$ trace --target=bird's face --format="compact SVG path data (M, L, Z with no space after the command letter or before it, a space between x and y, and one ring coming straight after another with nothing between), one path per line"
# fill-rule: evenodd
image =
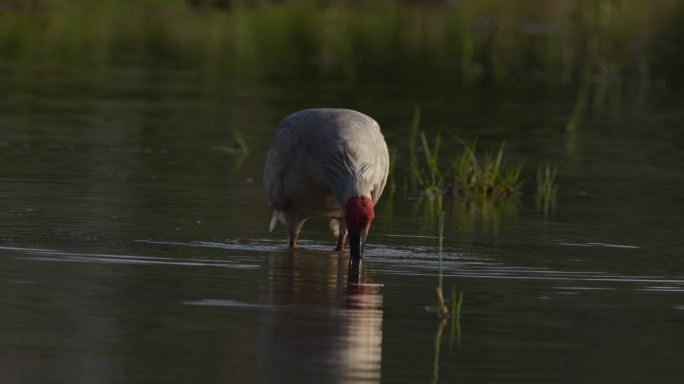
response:
M350 248L351 257L355 259L361 258L363 254L363 243L368 234L369 229L374 216L373 202L370 197L363 196L358 197L352 197L348 199L345 214L346 223L349 234Z

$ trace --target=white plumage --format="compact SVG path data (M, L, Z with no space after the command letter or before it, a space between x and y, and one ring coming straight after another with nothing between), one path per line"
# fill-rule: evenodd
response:
M264 173L264 184L269 204L274 208L270 229L272 230L278 220L283 221L287 227L291 247L295 248L297 238L304 222L310 217L321 217L333 219L339 230L337 250L343 250L348 226L350 234L350 244L353 257L360 257L361 248L354 252L367 234L373 215L373 206L378 200L386 184L389 168L389 156L387 146L378 124L371 118L359 112L346 109L307 109L290 115L281 121L269 148ZM358 236L362 236L359 243L355 245Z

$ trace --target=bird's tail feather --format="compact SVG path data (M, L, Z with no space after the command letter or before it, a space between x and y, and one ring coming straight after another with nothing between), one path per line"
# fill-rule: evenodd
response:
M339 225L339 221L336 219L331 219L329 225L332 232L335 237L338 237L339 235L340 230Z
M273 231L278 221L283 222L284 222L284 218L282 214L283 213L278 210L274 210L273 215L271 219L269 228L269 232Z

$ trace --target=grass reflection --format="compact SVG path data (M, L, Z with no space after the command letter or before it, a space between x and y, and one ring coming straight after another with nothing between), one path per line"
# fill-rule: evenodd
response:
M416 200L412 203L411 214L418 219L421 229L426 232L430 232L437 225L440 212L445 211L445 218L449 219L450 225L446 228L447 233L455 232L463 235L480 233L499 234L504 224L514 222L518 217L521 201L517 199L485 199L479 198L466 200L462 199L447 199L439 198L433 201L427 200ZM394 210L394 203L389 198L385 203L383 220L393 215L387 211ZM389 220L386 224L390 224Z
M441 319L434 337L433 344L434 351L433 368L431 382L433 384L439 383L439 366L441 351L441 341L443 332L446 325L449 319L443 316Z
M557 168L547 165L538 169L537 176L536 206L538 211L543 213L543 217L547 217L555 211L557 193L559 188L556 182Z
M464 298L464 293L460 291L457 298L456 290L454 286L452 286L451 297L451 313L450 317L451 323L450 334L449 338L450 352L453 352L454 343L460 341L461 337L461 328L460 326L461 310Z
M450 351L453 351L454 340L460 340L461 335L460 322L460 317L463 299L463 292L460 293L457 299L455 286L452 286L451 293L450 310L445 301L443 291L443 254L445 218L445 214L443 211L438 214L438 222L437 226L438 236L438 246L439 268L438 283L435 289L437 300L437 305L440 315L440 321L433 341L434 351L432 378L431 382L436 384L439 380L439 365L441 350L441 342L443 333L449 319L451 328L449 339Z
M460 342L461 337L460 314L463 301L464 293L460 292L457 299L455 287L452 286L451 312L450 316L442 316L438 324L433 340L433 362L431 383L439 383L439 366L441 354L441 347L444 331L448 325L450 329L449 334L449 351L453 353L454 345Z

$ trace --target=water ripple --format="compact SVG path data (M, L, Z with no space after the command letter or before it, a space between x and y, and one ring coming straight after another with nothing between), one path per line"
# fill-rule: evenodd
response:
M156 265L192 266L228 268L237 269L259 269L260 265L239 263L231 260L222 260L199 258L180 258L158 257L131 255L105 254L97 253L84 253L68 252L50 249L11 247L0 246L0 250L11 251L29 255L16 257L19 259L36 261L59 262L90 263L123 264Z
M521 267L506 265L489 256L459 251L452 248L445 248L442 254L442 273L444 277L499 279L539 281L562 281L573 282L663 284L663 285L684 284L684 277L636 275L624 275L598 271L564 271L540 267ZM416 276L438 276L440 268L438 248L433 246L404 246L370 245L366 247L365 261L377 271L391 275ZM172 242L145 240L138 240L143 243L245 251L276 253L287 251L286 242L267 239L253 239L240 241L212 242L201 241L191 242ZM331 252L329 243L306 240L301 240L302 249L309 251ZM560 243L558 245L571 245L593 247L598 246L628 249L639 248L635 246L603 243ZM575 290L583 290L602 289L594 287L579 287ZM665 292L666 290L649 289L652 291Z
M223 307L237 308L250 309L256 309L275 310L275 307L271 305L241 302L233 300L213 299L200 299L202 300L187 301L182 304L186 305L200 306Z

